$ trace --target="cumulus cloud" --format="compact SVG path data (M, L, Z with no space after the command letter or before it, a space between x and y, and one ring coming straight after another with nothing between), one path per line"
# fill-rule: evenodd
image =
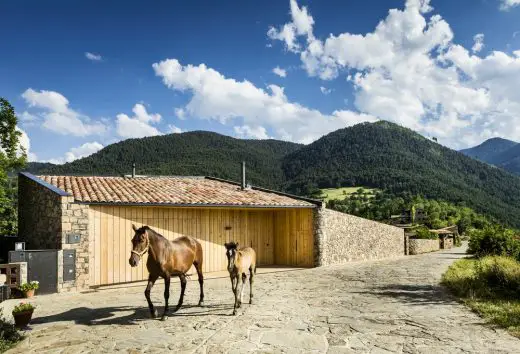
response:
M192 97L183 110L191 117L216 120L224 124L230 123L238 127L235 132L243 134L254 132L258 137L261 132L258 127L270 128L274 135L282 139L308 143L334 130L348 126L360 121L375 120L375 118L367 114L360 114L353 112L336 111L327 115L288 100L282 87L275 85L270 85L265 89L259 88L247 80L239 81L226 77L217 71L202 64L196 66L192 65L183 65L176 59L168 59L152 65L157 76L161 77L164 84L172 90L191 93Z
M186 119L186 113L183 108L175 108L175 114L179 119L184 120Z
M285 78L287 75L287 74L286 70L281 68L277 66L271 71L275 74L281 77Z
M37 161L37 156L31 150L31 146L29 137L26 132L22 129L18 127L15 128L21 133L21 135L19 139L20 146L21 146L27 155L27 160L30 162ZM20 154L22 153L22 149L18 149Z
M102 56L98 54L96 54L89 52L85 52L85 57L90 60L93 61L102 61Z
M168 132L171 133L182 133L182 129L172 124L171 124L169 125L168 126Z
M473 54L453 41L454 34L449 24L438 14L434 14L429 0L407 0L403 9L390 9L386 18L380 21L372 32L331 34L323 40L315 37L313 33L314 20L308 10L304 7L307 26L304 31L295 31L302 18L301 10L295 16L294 7L299 9L295 1L290 0L291 20L277 29L270 28L267 34L272 39L282 41L289 50L299 55L302 64L309 76L318 77L324 80L332 80L344 74L354 87L354 105L358 110L371 116L393 121L428 135L433 134L443 143L456 148L475 144L487 138L498 135L520 140L520 127L515 122L520 113L520 56L498 51L491 52L486 58L475 55L483 46L483 35L476 36ZM293 28L294 37L280 36L285 28ZM509 6L518 1L507 0Z
M288 50L294 52L299 52L300 46L296 41L296 37L299 35L305 35L312 38L312 29L314 21L304 6L300 8L295 0L290 0L290 13L293 20L291 23L288 23L278 29L274 27L270 27L268 33L268 37L275 40L280 40L284 42Z
M66 153L64 158L65 162L71 162L78 159L89 156L103 148L103 145L97 142L88 142L78 147L72 148Z
M106 126L100 122L93 121L87 116L81 114L69 107L69 102L66 97L59 93L54 91L45 91L47 90L36 91L29 87L22 95L27 104L31 107L39 109L39 112L35 115L22 113L22 119L29 118L34 119L36 115L43 119L42 127L56 133L64 135L85 136L96 134L103 134L106 130Z
M80 146L71 148L63 157L56 158L50 159L44 162L49 162L55 164L61 164L68 163L81 158L89 156L95 153L103 148L103 145L97 142L89 142L83 144Z
M320 86L320 91L325 95L326 95L330 94L332 90L322 86Z
M269 139L269 137L265 128L261 126L253 126L253 127L246 125L242 125L244 126L236 126L234 127L234 131L237 136L241 138L264 139Z
M520 5L520 0L500 0L500 9L503 11L507 11L516 6Z
M474 44L472 48L472 52L475 53L477 53L481 51L484 47L484 34L481 33L474 36Z
M161 135L161 132L151 125L152 124L160 122L161 118L161 114L149 114L143 104L137 103L132 110L135 116L131 117L123 113L117 114L116 125L117 125L116 129L119 136L123 138L140 138L148 136L152 136Z

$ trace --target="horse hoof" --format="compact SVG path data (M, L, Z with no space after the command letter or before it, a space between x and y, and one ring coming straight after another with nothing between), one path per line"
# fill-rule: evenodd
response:
M166 315L162 316L160 320L162 321L166 321L168 318L168 316L164 316Z
M233 315L236 316L237 314L237 312L235 311L233 311Z
M156 310L154 311L150 314L150 315L152 319L153 319L157 318L158 314Z
M204 306L204 302L202 301L198 303L199 308L200 307L203 307Z

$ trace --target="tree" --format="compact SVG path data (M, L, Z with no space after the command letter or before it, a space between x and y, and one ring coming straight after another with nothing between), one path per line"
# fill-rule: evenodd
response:
M17 235L17 197L16 192L9 180L9 173L22 168L26 162L26 151L20 144L21 133L17 128L17 118L15 114L14 109L7 100L0 98L0 235Z

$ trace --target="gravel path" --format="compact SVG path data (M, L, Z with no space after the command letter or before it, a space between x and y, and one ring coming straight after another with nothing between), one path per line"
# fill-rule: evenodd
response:
M164 322L149 319L142 286L84 294L40 296L34 299L38 307L27 339L9 353L100 353L113 352L136 353L158 353L171 351L178 353L243 353L247 352L268 353L520 353L520 341L501 330L485 325L480 318L458 303L438 285L441 274L454 260L464 257L464 247L451 250L418 256L410 256L392 260L352 263L346 265L257 275L255 296L256 304L243 306L238 316L231 316L233 296L231 292L229 279L213 279L206 281L206 307L196 307L199 286L196 281L189 281L184 308ZM158 284L153 291L154 303L162 305L163 284ZM175 283L172 287L171 303L176 304L179 284Z

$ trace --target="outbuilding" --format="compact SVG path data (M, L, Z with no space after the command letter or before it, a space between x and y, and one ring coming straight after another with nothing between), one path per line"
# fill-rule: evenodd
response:
M48 269L56 269L56 291L83 290L88 288L144 280L148 278L144 260L137 268L130 267L128 263L133 235L132 224L138 226L147 225L170 240L182 235L192 235L202 243L204 254L203 272L225 271L227 265L224 243L233 240L242 245L252 246L256 250L259 265L272 265L310 267L366 259L385 258L404 254L404 235L401 229L325 209L322 202L255 187L246 186L245 182L237 183L209 177L141 176L106 177L96 176L37 176L22 172L19 176L19 237L25 241L27 250L53 250L57 263Z

